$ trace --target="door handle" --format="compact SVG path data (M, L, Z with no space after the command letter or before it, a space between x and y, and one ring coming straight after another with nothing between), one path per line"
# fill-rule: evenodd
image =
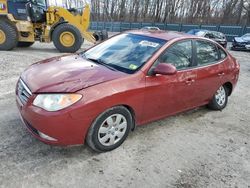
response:
M193 79L189 79L184 82L188 85L190 85L196 81Z
M220 72L219 74L218 72L218 76L224 76L226 74L224 72Z

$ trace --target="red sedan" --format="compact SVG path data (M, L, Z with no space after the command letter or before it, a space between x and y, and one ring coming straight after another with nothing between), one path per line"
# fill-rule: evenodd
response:
M209 39L173 32L140 30L127 32L115 36L102 43L97 45L86 51L78 54L52 58L32 65L22 74L17 84L16 95L17 105L22 119L29 132L40 140L48 144L69 145L83 144L85 140L92 149L101 152L113 150L122 144L131 130L138 126L187 110L205 105L214 110L222 110L227 104L228 100L237 82L239 74L239 65L234 57L218 44Z

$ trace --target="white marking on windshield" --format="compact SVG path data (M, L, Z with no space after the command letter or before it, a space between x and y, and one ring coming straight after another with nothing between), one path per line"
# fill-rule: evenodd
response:
M159 44L159 43L152 42L144 40L145 41L141 41L139 44L143 46L147 46L155 48L160 45Z

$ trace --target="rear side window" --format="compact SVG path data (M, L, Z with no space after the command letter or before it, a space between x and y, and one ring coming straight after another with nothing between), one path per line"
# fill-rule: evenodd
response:
M159 63L168 63L173 65L178 69L176 70L184 69L191 66L192 56L192 44L191 40L186 40L188 41L184 41L178 42L167 49L159 59Z
M219 60L219 56L217 48L217 46L210 42L206 41L196 41L197 55L197 61L198 65L205 65L214 63L218 61Z
M222 49L219 47L220 59L221 60L226 58L227 56L226 52Z

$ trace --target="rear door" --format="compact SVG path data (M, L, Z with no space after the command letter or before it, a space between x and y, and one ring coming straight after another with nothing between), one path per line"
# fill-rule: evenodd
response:
M203 40L195 40L195 57L197 74L196 85L196 93L197 103L202 104L209 102L217 90L223 83L223 79L225 74L224 69L225 53L222 55L218 49L217 45L209 41Z

